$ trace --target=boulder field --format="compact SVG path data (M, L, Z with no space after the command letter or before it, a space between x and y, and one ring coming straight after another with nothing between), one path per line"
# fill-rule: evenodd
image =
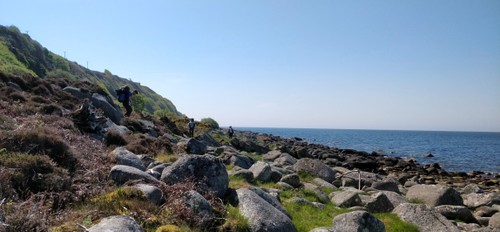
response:
M117 186L130 182L142 182L135 185L154 204L163 204L163 197L157 186L162 185L168 186L188 179L198 183L202 182L207 189L223 200L237 206L241 214L248 219L251 231L297 231L290 215L282 205L279 195L283 190L253 186L230 189L229 184L231 176L240 177L250 183L257 181L261 183L273 182L285 189L305 188L316 195L319 203L296 197L289 200L324 208L325 203L330 202L339 207L350 209L349 213L341 214L332 219L332 226L317 228L311 231L386 231L384 223L373 216L374 213L392 212L404 221L416 225L420 231L500 231L500 192L497 173L450 173L440 168L439 164L421 165L414 160L389 157L375 153L335 148L314 144L310 144L298 138L283 138L276 136L238 131L230 141L215 142L213 138L222 134L223 130L217 130L195 138L177 138L177 146L186 152L173 163L163 163L152 161L120 147L111 152L115 165L110 171L109 176ZM208 225L213 217L212 206L203 196L195 191L191 191L185 196L186 205L196 206L196 213L202 214ZM92 227L88 231L97 231L113 220L117 220L113 227L124 225L119 231L143 231L130 217L111 217ZM312 181L303 181L300 176L305 174L312 177ZM324 193L325 188L335 190L329 194Z

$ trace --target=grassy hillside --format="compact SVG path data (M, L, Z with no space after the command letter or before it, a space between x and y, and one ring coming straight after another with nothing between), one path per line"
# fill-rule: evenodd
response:
M160 112L171 114L178 116L182 115L171 101L159 95L149 88L138 83L112 74L110 71L99 72L90 70L51 52L29 36L20 32L18 28L14 26L6 27L0 25L0 71L10 74L19 75L28 74L42 78L51 77L61 77L73 80L87 80L99 86L108 94L116 98L115 90L124 85L128 85L133 89L137 89L142 96L140 99L144 103L143 110L150 113Z

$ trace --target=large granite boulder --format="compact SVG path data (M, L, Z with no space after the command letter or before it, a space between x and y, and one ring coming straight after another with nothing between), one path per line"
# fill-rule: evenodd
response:
M304 172L312 176L321 178L331 183L335 180L335 176L336 172L331 168L326 165L319 160L315 159L307 158L301 158L303 159L299 159L294 165L293 168L297 173Z
M141 232L145 231L142 228L132 217L124 215L121 215L117 216L111 216L103 219L97 224L93 226L86 231L90 232Z
M500 194L495 192L491 192L493 193L473 193L462 195L462 196L464 200L464 205L465 205L470 208L477 208L483 206L491 206L496 205L494 204L500 205Z
M395 208L393 211L399 218L406 222L414 224L418 227L420 231L451 232L457 232L459 231L458 227L451 222L446 218L435 210L424 204L414 204L404 203Z
M96 93L92 94L91 99L92 104L103 111L104 115L110 119L115 123L119 124L122 116L121 112L117 106L108 98L100 94Z
M359 232L363 231L376 232L385 232L385 227L384 223L369 213L365 211L353 211L353 212L337 215L333 220L333 232Z
M450 220L457 220L457 219L466 223L474 223L478 224L477 220L472 213L471 210L464 206L448 205L441 205L435 207L435 210L445 217Z
M167 184L175 184L187 180L191 178L196 181L206 184L209 190L215 192L218 197L222 198L227 190L229 184L229 180L225 165L221 159L210 155L184 155L171 165L165 168L163 171L160 179Z
M239 201L239 206L240 212L244 217L248 219L250 226L251 232L292 232L297 231L290 218L279 210L260 197L258 194L251 190L246 188L236 190Z
M495 214L490 218L489 223L489 227L493 228L497 230L500 230L500 212L499 212Z
M297 174L289 174L284 176L283 176L280 181L288 184L295 188L301 187L300 178Z
M394 208L393 204L391 202L386 195L382 192L379 192L369 197L371 198L365 202L363 202L365 207L368 212L372 213L376 213L391 212Z
M248 188L248 189L252 191L258 195L264 200L280 211L288 217L292 218L291 217L284 207L281 204L278 198L265 191L264 189L258 187L252 186Z
M194 138L189 138L191 139L184 139L178 142L178 146L183 149L188 153L191 154L195 154L202 155L206 153L207 153L208 149L207 145Z
M163 204L164 202L164 196L162 191L157 187L152 185L144 184L137 184L132 187L141 191L148 200L154 204L159 205Z
M348 191L345 191L334 193L333 197L331 197L331 201L337 206L341 207L345 207L362 206L362 201L357 191L346 190Z
M262 182L267 182L270 180L272 172L272 168L271 167L268 163L262 161L258 161L252 165L249 169L253 174L255 180Z
M67 92L76 97L82 99L89 99L95 107L99 108L103 111L104 115L113 121L114 123L119 124L122 116L121 112L118 106L116 106L110 98L97 93L92 94L88 92L85 92L78 88L69 86L63 89L63 91Z
M143 171L147 170L146 169L146 168L141 160L141 158L135 154L129 151L124 147L119 147L115 149L110 153L111 156L118 165L124 165L134 167Z
M229 159L229 164L235 166L242 167L240 168L248 169L254 164L254 160L253 160L249 157L241 155L232 155Z
M158 181L157 179L145 172L141 170L134 167L123 165L116 165L112 167L112 168L109 175L112 180L113 180L115 184L120 185L122 185L128 181L135 180L141 180L147 182L153 183L157 183Z
M408 189L406 196L407 200L413 200L415 199L423 202L428 205L433 207L440 205L463 205L463 200L459 193L454 189L446 186L440 185L415 185Z
M187 192L184 198L187 207L191 209L194 214L198 216L195 217L199 220L195 222L198 226L202 227L206 227L207 226L214 221L215 217L215 215L209 202L199 193L193 190Z

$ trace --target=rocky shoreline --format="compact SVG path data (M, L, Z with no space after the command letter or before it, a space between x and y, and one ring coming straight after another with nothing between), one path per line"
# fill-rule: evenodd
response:
M202 182L209 191L238 208L243 216L248 219L251 231L297 231L288 212L284 209L283 204L292 202L322 208L329 202L351 211L332 218L332 226L316 228L310 231L386 231L384 224L372 215L376 213L391 212L404 221L416 225L420 231L500 231L500 201L499 174L485 173L455 173L443 171L438 164L420 165L415 161L383 156L374 152L370 153L347 149L338 149L316 144L310 144L299 138L288 138L237 130L233 139L227 139L223 130L217 130L193 139L171 135L173 144L184 154L174 163L160 163L134 154L122 148L115 149L112 154L117 165L110 170L110 177L118 186L127 182L141 180L149 187L138 187L152 202L161 203L163 198L159 185L173 185L187 179ZM202 219L200 227L215 219L211 204L199 193L191 190L184 198L189 206ZM280 194L285 190L306 189L316 195L317 202L297 197L290 199L286 202L280 202ZM251 185L235 189L228 187L231 177L244 179L249 183L276 183L280 188L264 188ZM314 178L305 180L300 176L305 174ZM325 189L333 190L330 194L326 194Z

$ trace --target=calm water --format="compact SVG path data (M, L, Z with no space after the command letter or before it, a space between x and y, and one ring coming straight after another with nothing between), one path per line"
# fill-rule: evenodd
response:
M446 132L424 131L395 131L373 130L348 130L326 129L296 129L274 128L234 128L238 130L244 130L275 135L286 137L297 137L302 138L310 143L323 144L331 147L342 148L346 148L369 152L374 151L391 156L402 157L410 157L415 158L420 164L435 163L439 163L446 171L463 171L468 172L473 171L496 172L500 172L500 133L478 132ZM424 158L423 155L429 153L434 154L433 158Z

